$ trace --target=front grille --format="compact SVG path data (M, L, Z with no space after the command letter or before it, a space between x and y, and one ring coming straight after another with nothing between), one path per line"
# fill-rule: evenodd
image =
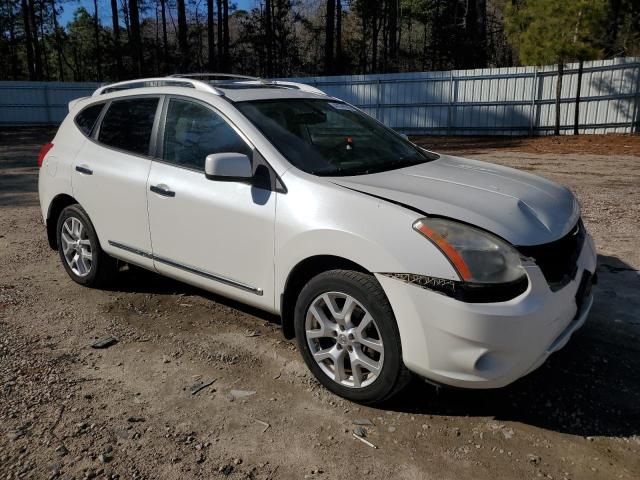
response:
M567 235L556 241L541 245L531 246L517 247L522 255L533 258L535 262L541 270L551 289L555 291L561 288L574 279L577 272L577 260L583 246L586 234L584 226L581 218Z

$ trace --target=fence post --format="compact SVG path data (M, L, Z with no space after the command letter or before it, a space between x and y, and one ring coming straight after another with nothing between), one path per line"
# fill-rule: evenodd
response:
M631 119L631 125L629 133L636 133L640 132L640 65L637 69L637 73L638 77L636 80L636 89L634 99L634 113Z
M453 127L453 113L454 91L454 83L453 70L450 70L449 87L449 102L447 114L447 132L450 133Z
M380 78L376 79L376 112L375 116L377 120L381 122L380 114L381 94L381 83Z
M530 125L529 130L530 136L533 136L536 126L536 100L538 87L537 82L538 84L538 68L534 67L533 77L532 82L531 99L530 116Z
M51 124L52 122L51 107L50 105L49 92L48 84L45 83L43 87L43 91L45 103L46 119L47 124Z

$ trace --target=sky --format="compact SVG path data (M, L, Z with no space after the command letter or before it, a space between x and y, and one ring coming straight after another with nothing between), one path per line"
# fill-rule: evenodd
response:
M81 6L84 6L92 15L94 11L93 0L69 0L63 3L62 2L63 11L59 19L59 20L62 25L67 25L73 18L74 11ZM111 26L111 13L110 0L98 0L98 7L100 14L100 22L108 26ZM245 9L247 10L255 6L260 0L231 0L229 4L235 4L238 9ZM201 2L203 11L206 11L206 2Z

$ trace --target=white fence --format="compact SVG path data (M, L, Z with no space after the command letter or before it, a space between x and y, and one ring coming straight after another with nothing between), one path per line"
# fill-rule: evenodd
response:
M557 70L555 66L547 66L436 72L326 77L312 77L292 79L313 85L332 95L354 104L396 130L411 134L468 135L531 135L552 133L555 121L555 97ZM640 58L620 58L585 63L582 82L579 123L581 133L627 133L640 131ZM96 83L20 82L0 82L0 124L43 124L60 122L67 110L68 100L88 95L97 87ZM573 133L577 76L577 64L566 65L563 81L561 109L561 133Z

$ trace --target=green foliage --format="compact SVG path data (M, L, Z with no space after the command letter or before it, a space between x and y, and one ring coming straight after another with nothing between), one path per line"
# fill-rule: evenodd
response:
M75 10L73 20L67 25L67 37L64 43L64 51L67 58L71 59L73 67L73 79L79 81L88 80L97 78L97 69L95 64L96 58L95 27L93 15L83 7L80 7Z
M597 59L603 55L605 30L607 14L607 0L526 0L515 5L508 3L505 10L505 25L508 37L512 45L518 49L521 62L525 64L545 64L558 62L565 63L569 61Z

